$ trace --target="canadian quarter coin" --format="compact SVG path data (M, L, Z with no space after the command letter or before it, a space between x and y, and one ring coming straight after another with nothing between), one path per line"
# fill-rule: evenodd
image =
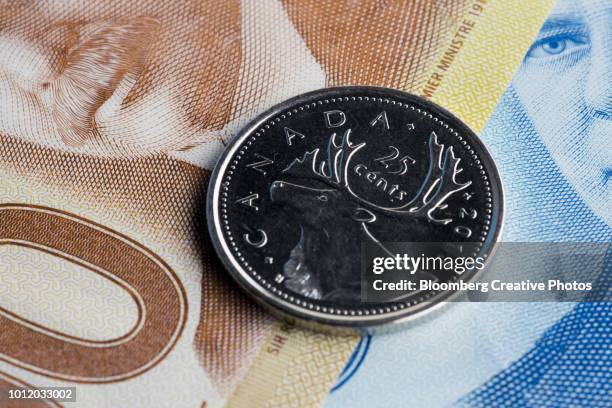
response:
M385 251L385 242L435 242L472 243L483 258L489 256L501 230L503 214L502 186L493 160L480 140L465 124L444 109L419 97L395 90L371 87L343 87L325 89L298 96L272 108L240 131L219 160L210 181L207 203L209 231L217 253L234 279L261 303L285 315L325 325L368 328L406 320L447 299L454 292L441 290L416 291L413 295L391 302L364 302L360 262L363 243L374 243ZM453 282L458 276L452 273L435 276L437 282ZM469 273L460 277L464 281L474 278Z

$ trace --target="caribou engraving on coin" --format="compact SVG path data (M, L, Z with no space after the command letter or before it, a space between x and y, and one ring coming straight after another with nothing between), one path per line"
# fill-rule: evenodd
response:
M263 115L240 133L219 162L211 181L208 204L210 231L217 250L233 276L250 292L262 300L299 316L346 322L386 315L405 315L425 301L440 297L439 293L415 293L414 297L390 304L374 305L361 302L363 286L360 265L363 245L369 244L382 254L393 255L386 242L434 242L475 243L478 251L486 257L499 232L502 212L501 185L493 163L482 145L468 128L450 114L418 97L387 89L364 87L348 87L319 91L290 100ZM451 282L456 276L417 271L412 278Z

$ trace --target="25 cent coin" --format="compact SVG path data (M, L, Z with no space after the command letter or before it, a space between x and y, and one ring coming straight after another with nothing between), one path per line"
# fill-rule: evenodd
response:
M345 87L320 90L296 97L274 107L254 120L238 134L219 160L211 178L207 203L209 231L218 254L227 269L240 285L261 303L286 315L320 323L353 327L370 327L405 320L448 298L453 290L417 290L399 299L383 302L365 302L361 265L364 244L373 244L383 252L391 253L386 242L437 242L470 243L478 256L489 257L500 231L503 209L502 187L493 160L480 140L468 127L450 113L426 100L397 90L369 87ZM459 279L456 273L439 273L432 279L444 283ZM460 276L463 281L472 279L477 271L469 271Z

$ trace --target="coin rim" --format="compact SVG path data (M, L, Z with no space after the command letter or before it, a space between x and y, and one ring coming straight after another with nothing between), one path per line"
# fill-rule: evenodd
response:
M479 157L488 173L493 197L497 192L498 200L497 227L490 239L490 243L485 262L485 268L494 253L504 225L505 206L503 184L498 170L491 154L478 135L461 120L447 110L432 102L416 95L390 88L367 86L344 86L324 88L302 94L279 103L256 117L240 130L218 159L210 178L207 194L206 211L208 230L216 253L229 273L242 289L250 295L259 303L281 317L297 318L326 325L360 328L367 328L408 322L423 316L447 303L451 298L460 295L460 291L440 291L427 300L395 311L366 315L343 315L312 310L282 299L264 287L249 274L235 257L226 241L222 231L219 213L219 195L223 179L231 160L246 140L259 128L271 119L288 109L315 99L354 96L358 93L377 98L395 98L399 101L415 104L437 115L439 119L453 123L452 128L462 135L466 135L473 149L480 149ZM471 276L470 281L474 281L483 270L479 270ZM350 310L349 306L342 307Z

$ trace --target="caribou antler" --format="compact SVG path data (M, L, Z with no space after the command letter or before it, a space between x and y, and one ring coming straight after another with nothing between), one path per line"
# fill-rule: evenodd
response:
M438 143L436 133L432 132L429 139L428 145L429 167L428 172L419 190L413 199L403 206L396 209L396 211L413 213L414 214L426 214L430 221L439 224L446 224L452 221L451 219L437 219L432 214L435 210L448 208L448 205L444 203L451 195L468 187L473 182L458 183L455 176L464 170L459 168L460 159L456 157L452 146L444 149L444 145Z
M365 141L357 145L352 145L349 140L351 130L347 129L344 134L340 145L336 144L336 133L332 134L328 142L326 160L318 161L320 152L319 148L306 152L302 158L293 160L283 172L295 176L307 178L316 178L345 191L352 195L356 202L367 207L373 208L377 211L391 212L395 214L409 214L419 216L425 216L430 222L444 225L450 223L451 219L439 219L434 216L434 211L449 207L445 202L452 194L465 189L472 184L471 180L461 184L456 180L456 176L463 171L459 166L461 160L455 156L452 146L447 148L442 144L438 143L436 132L431 132L428 143L428 155L429 165L428 172L415 196L407 203L398 207L385 207L371 202L360 197L352 190L347 176L351 159L358 150L365 146ZM406 172L392 172L397 175L402 175Z
M344 186L348 186L347 173L347 169L351 159L354 154L365 145L365 141L355 146L351 144L349 138L351 134L351 129L347 129L344 134L340 145L336 144L336 133L332 134L328 142L327 153L327 160L317 161L320 152L319 148L306 152L302 158L293 160L282 172L295 176L310 178L316 178L335 185Z

